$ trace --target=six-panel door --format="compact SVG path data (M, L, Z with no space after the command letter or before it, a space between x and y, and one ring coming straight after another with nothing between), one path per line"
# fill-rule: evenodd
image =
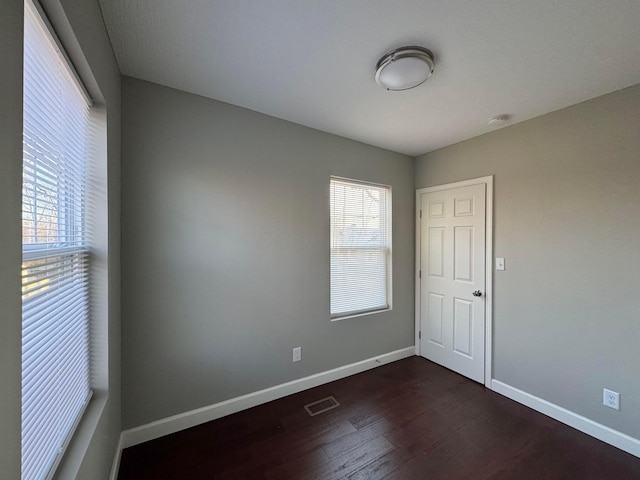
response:
M420 256L421 282L420 287L421 355L478 382L484 383L485 317L485 196L486 184L475 185L421 194Z

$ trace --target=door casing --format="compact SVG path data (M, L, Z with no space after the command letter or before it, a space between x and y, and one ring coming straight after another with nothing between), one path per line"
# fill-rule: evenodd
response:
M484 384L487 388L491 388L492 372L492 319L493 287L492 283L493 275L493 175L420 189L416 189L416 254L415 277L415 347L416 355L421 355L419 334L421 327L421 289L420 269L421 251L421 219L420 214L422 194L462 187L479 184L486 184L485 245L485 351Z

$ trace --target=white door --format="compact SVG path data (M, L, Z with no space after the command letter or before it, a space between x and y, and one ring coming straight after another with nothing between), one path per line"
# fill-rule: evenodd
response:
M485 250L486 186L484 182L473 185L419 194L419 204L421 209L419 261L420 275L420 354L428 359L479 382L484 383L485 354Z

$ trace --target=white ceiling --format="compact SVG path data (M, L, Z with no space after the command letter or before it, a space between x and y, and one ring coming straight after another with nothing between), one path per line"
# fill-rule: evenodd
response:
M487 118L497 114L510 114L512 124L640 82L640 0L100 0L107 28L123 74L223 101L307 126L413 156L488 132ZM374 82L374 68L379 58L390 49L406 45L420 45L433 50L436 63L434 75L419 88L403 92L387 92Z

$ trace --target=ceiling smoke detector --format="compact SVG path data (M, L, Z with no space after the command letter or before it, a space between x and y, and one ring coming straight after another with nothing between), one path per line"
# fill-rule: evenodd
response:
M432 52L426 48L415 46L408 46L396 49L382 57L378 62L376 66L375 80L382 87L388 90L395 91L407 90L415 87L425 82L432 75L434 68L434 60Z
M499 115L497 115L489 118L487 122L488 125L492 127L499 127L505 125L506 123L509 119L509 115L503 114Z

